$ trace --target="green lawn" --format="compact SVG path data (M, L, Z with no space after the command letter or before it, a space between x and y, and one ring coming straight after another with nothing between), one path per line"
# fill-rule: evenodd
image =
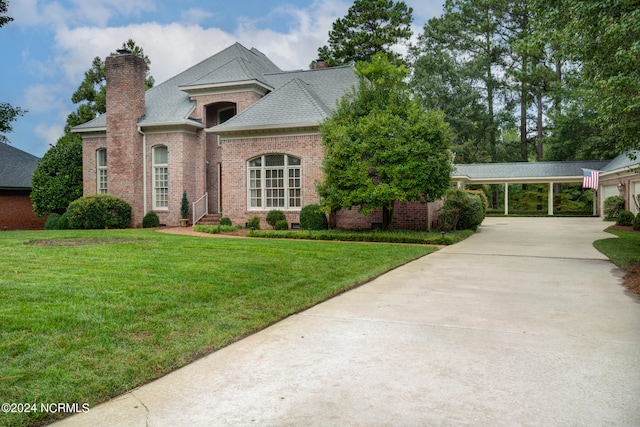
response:
M619 237L605 239L594 242L594 246L608 257L617 265L624 269L628 269L631 264L640 264L640 232L634 231L627 231L607 229L606 231Z
M0 403L87 403L91 406L158 377L281 319L326 299L408 261L432 252L433 247L401 245L247 239L218 239L170 235L143 230L0 232ZM21 426L53 420L57 416L39 412L30 414L0 413L0 426ZM83 245L36 246L24 244L37 239L66 239L57 241Z

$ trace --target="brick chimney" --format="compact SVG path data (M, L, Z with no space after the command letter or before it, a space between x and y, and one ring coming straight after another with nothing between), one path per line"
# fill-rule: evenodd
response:
M107 178L108 193L121 198L132 204L132 226L140 226L144 215L143 208L143 156L142 137L137 128L138 120L145 115L145 88L146 64L144 60L128 51L120 50L117 55L107 57L105 61L106 85L106 116L108 169Z

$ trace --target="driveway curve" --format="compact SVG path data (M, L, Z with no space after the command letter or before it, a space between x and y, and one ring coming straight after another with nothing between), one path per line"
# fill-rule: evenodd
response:
M208 426L212 425L301 426L591 426L640 426L640 305L636 296L627 293L622 285L623 273L592 246L592 241L613 236L602 231L608 225L595 218L488 218L473 237L392 271L367 284L289 318L149 384L84 413L62 421L59 426Z

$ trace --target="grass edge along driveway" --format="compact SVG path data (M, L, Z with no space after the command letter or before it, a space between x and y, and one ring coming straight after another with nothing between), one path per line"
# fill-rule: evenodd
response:
M284 318L365 282L393 268L434 251L434 247L390 244L362 245L345 243L248 239L216 239L162 234L147 230L108 230L70 231L5 232L0 234L0 326L0 403L35 404L36 412L0 412L0 426L38 425L60 418L66 414L42 412L40 404L63 403L93 406L150 381ZM33 240L45 240L34 245Z

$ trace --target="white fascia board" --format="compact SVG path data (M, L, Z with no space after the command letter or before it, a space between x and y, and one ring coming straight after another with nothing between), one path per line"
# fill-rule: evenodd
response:
M275 90L274 88L257 80L245 80L241 81L207 84L178 86L180 90L189 93L201 93L207 91L214 93L235 92L242 88L251 87L261 88L259 92L264 93Z
M296 123L286 124L270 125L248 126L240 127L236 128L232 128L221 130L217 130L213 127L205 129L205 132L209 133L213 133L223 135L246 132L266 131L275 130L289 130L293 129L318 127L320 122L314 122L312 123Z

